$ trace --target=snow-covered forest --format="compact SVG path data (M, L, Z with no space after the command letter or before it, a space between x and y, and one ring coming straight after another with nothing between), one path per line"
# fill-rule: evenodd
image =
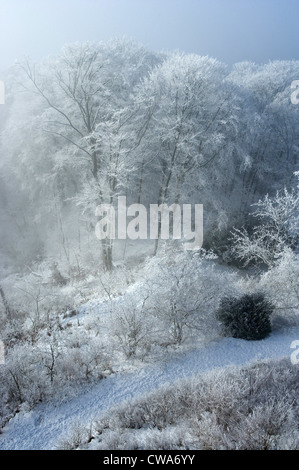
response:
M294 82L299 79L299 61L275 61L262 65L244 61L231 67L211 57L177 52L154 53L133 40L115 39L107 42L67 44L60 53L35 63L26 58L5 72L5 106L0 107L0 241L0 338L5 357L0 365L0 449L44 448L88 449L299 449L298 366L296 358L291 361L292 342L299 340L299 286L298 240L299 219L299 105L294 104ZM98 238L95 232L97 222L96 207L109 203L117 212L118 197L125 196L128 205L141 204L148 210L152 204L203 204L203 244L200 250L186 250L182 239L163 239L160 228L157 238L141 237L139 224L135 223L136 239ZM129 213L128 222L137 214Z

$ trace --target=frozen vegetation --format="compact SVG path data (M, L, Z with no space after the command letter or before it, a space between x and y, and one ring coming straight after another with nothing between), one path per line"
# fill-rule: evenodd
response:
M5 111L1 107L0 224L0 338L6 357L0 363L0 449L299 449L298 366L296 353L290 345L299 339L298 185L299 107L291 103L292 82L299 77L299 62L275 61L262 66L247 62L236 64L231 70L215 59L182 53L156 54L130 40L116 40L108 42L66 45L60 54L34 65L27 60L7 70ZM97 239L95 207L105 203L116 209L119 196L126 196L128 205L141 204L148 210L151 204L203 204L204 218L203 247L186 251L183 239L163 239L161 222L156 239L138 239L141 229L133 213L127 218L133 223L136 239Z

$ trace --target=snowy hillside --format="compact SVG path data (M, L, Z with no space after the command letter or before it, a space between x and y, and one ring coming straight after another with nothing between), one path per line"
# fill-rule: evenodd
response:
M58 54L35 63L26 58L7 72L5 107L0 114L0 243L0 449L189 449L299 449L298 357L299 333L299 226L298 107L294 98L299 75L299 61L277 60L260 65L244 61L231 67L212 57L176 52L155 53L133 40L116 39L105 42L68 43Z
M220 369L233 365L238 366L253 363L267 359L290 358L291 351L290 344L299 337L299 327L273 333L270 338L257 342L249 342L242 340L228 338L216 341L205 347L176 354L166 360L161 360L154 364L132 371L116 373L104 379L97 384L83 388L78 395L62 403L54 401L54 403L37 405L32 411L26 411L26 407L6 425L0 437L0 449L53 449L58 448L60 441L72 435L76 427L89 429L90 424L99 420L102 414L114 406L142 396L157 389L160 385L173 384L176 380L186 377L195 377L199 373L216 368Z

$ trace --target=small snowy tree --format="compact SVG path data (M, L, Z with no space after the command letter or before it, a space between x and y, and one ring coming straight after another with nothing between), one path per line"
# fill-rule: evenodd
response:
M292 321L298 319L299 305L299 285L298 281L299 277L299 255L293 252L290 249L285 251L282 257L276 261L272 269L261 276L260 285L264 291L274 304L276 311L280 317L285 317Z
M252 262L256 264L263 263L271 270L276 260L281 258L289 246L295 246L298 241L298 230L299 218L298 214L299 200L299 191L289 191L285 188L283 191L277 192L276 197L270 198L267 194L264 199L255 204L257 208L252 215L260 220L261 224L254 227L251 236L246 229L234 229L232 235L233 245L233 252L237 257L243 261L245 266Z
M235 294L235 276L220 271L210 262L217 257L210 253L195 253L170 251L168 256L153 258L147 267L146 274L147 274L146 283L149 294L148 307L156 322L160 323L162 327L161 336L166 344L181 344L188 337L193 336L208 340L218 335L218 323L214 314L220 298L226 294Z
M148 311L147 306L148 296L143 287L138 287L126 293L122 298L116 299L112 306L112 315L108 323L110 330L116 341L116 346L124 353L127 358L138 357L143 359L150 349L156 338L156 325L154 325Z

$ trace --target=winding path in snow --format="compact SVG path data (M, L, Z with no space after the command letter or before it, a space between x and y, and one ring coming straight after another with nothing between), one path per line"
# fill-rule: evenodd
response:
M226 366L247 364L253 361L274 358L290 357L291 352L290 345L292 341L299 338L299 327L272 333L267 339L259 341L249 341L227 338L209 344L204 348L180 354L166 362L146 367L137 372L123 373L117 373L84 390L81 394L63 403L40 404L29 413L20 413L9 422L0 436L0 450L38 450L55 449L59 440L70 432L75 422L80 422L87 425L103 411L116 404L153 390L162 384L171 383L178 379L194 375L213 368L222 368Z

